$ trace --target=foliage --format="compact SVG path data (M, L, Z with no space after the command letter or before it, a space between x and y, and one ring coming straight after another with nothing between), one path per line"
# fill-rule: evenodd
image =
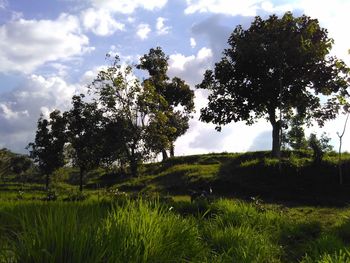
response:
M101 155L104 150L101 146L102 112L98 107L96 102L87 103L83 101L84 95L82 94L79 96L75 95L72 99L73 108L69 111L65 113L67 120L67 135L68 141L73 149L71 157L75 165L79 167L80 171L80 189L82 192L83 184L83 179L86 172L98 166L101 160Z
M329 38L326 29L321 28L317 20L306 16L295 17L288 11L279 19L275 14L264 20L258 15L247 30L240 25L235 28L228 41L229 48L224 51L222 60L215 65L214 71L208 69L204 75L204 80L197 87L209 90L208 107L201 109L201 121L217 123L217 130L221 126L231 122L244 121L249 125L254 123L257 119L264 117L271 123L273 130L273 145L272 149L275 156L279 156L280 146L280 132L286 121L296 113L302 116L308 122L315 118L321 126L326 120L335 118L340 108L339 102L336 94L345 95L348 84L348 69L342 61L328 55L332 46L333 40ZM328 96L326 103L322 105L319 94Z
M5 182L5 175L9 173L11 171L10 166L11 159L14 155L11 151L5 148L1 149L0 150L0 175L3 182Z
M26 156L22 155L18 155L11 158L10 163L10 168L16 175L23 176L23 173L27 171L32 165L32 161ZM24 178L20 178L22 179L23 182L24 180Z
M177 138L185 133L189 127L188 124L191 113L194 111L194 93L186 83L181 79L175 76L170 82L167 74L168 68L168 58L164 53L160 47L155 48L151 48L149 53L140 58L140 63L137 68L148 71L150 77L143 81L143 86L153 86L156 92L162 99L158 101L152 101L154 107L161 111L162 117L155 120L149 127L151 131L147 134L151 135L151 145L154 151L163 152L163 158L167 157L166 149L170 149L170 154L172 158L174 155L174 143Z
M105 118L105 124L107 136L105 145L111 145L110 149L112 153L116 153L116 157L122 164L126 160L129 164L133 176L138 175L137 167L139 163L149 157L149 153L144 141L147 125L147 123L158 117L157 112L151 111L148 107L144 105L145 101L153 101L154 97L159 96L153 92L153 86L146 86L142 89L138 79L133 75L132 66L122 67L119 63L119 58L115 57L113 63L105 70L100 71L90 87L90 90L96 94ZM107 141L114 136L116 140ZM113 132L117 132L115 135Z
M62 200L65 201L83 201L87 199L88 195L84 193L83 194L80 190L79 192L75 191L70 191L67 196Z
M46 175L46 189L49 190L49 181L51 173L55 170L64 165L64 155L63 153L66 140L65 127L66 129L66 121L65 117L61 115L60 111L56 110L50 113L50 119L48 120L41 115L38 121L36 134L35 141L28 144L27 148L30 152L30 156L38 166L42 174Z
M294 115L289 121L289 129L285 137L285 143L290 146L293 150L302 150L307 149L308 145L307 139L306 139L304 130L303 126L305 121L302 116L298 115Z
M313 160L315 164L320 164L322 160L325 153L330 151L334 148L329 144L330 138L324 133L322 134L319 140L316 135L317 134L311 133L308 140L309 145L313 152Z

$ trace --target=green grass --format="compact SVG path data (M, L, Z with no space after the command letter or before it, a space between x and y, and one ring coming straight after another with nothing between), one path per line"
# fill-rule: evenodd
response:
M350 262L350 245L349 208L327 208L303 207L289 208L282 206L259 203L262 201L246 202L237 200L219 199L211 203L200 201L193 203L185 201L181 198L174 202L163 203L157 200L151 200L122 198L117 202L105 201L63 202L59 201L51 202L30 201L0 202L0 249L0 262L308 262ZM329 215L325 223L324 218L325 213Z
M170 159L164 162L145 164L139 169L142 173L138 178L122 177L118 174L108 173L101 169L91 171L86 179L84 195L79 194L75 179L76 170L71 168L57 170L53 178L50 195L45 192L43 184L34 180L23 183L10 174L5 183L0 184L0 262L307 262L350 262L350 210L347 206L350 199L350 154L344 154L344 186L339 186L337 182L337 154L328 154L320 165L314 166L309 152L283 152L282 163L271 157L269 152L252 152L243 154L231 154L225 153L187 156ZM212 204L203 199L191 203L189 193L198 190L213 188ZM56 200L47 202L49 196Z
M158 203L139 200L135 202L128 201L121 205L106 203L87 202L83 203L40 203L36 202L22 203L14 203L3 206L0 212L0 220L2 228L2 237L5 237L6 243L3 243L2 258L19 262L167 262L193 260L200 258L205 250L199 239L200 235L194 221L170 212Z
M305 205L342 206L347 205L350 199L350 154L343 153L343 169L344 185L340 186L338 182L338 170L337 166L338 156L334 153L327 154L321 164L315 165L312 161L312 153L305 151L284 151L282 161L272 158L270 152L229 153L196 155L171 158L163 162L145 164L140 167L141 173L139 177L131 178L116 172L106 171L101 168L90 172L85 179L85 189L89 192L95 192L105 188L112 188L131 193L142 193L168 195L188 195L192 192L212 188L215 196L220 197L235 197L246 199L255 196L270 202L287 202ZM54 173L52 180L52 188L58 195L59 199L69 195L77 189L77 170L73 168L62 168ZM42 195L43 184L25 183L17 182L15 178L9 176L6 184L0 184L0 199L11 199L16 198L18 190L24 185L23 190L25 199L33 199L30 193Z

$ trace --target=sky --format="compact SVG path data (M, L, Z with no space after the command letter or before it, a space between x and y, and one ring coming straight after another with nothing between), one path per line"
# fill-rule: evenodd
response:
M238 24L247 29L256 15L266 18L272 14L282 15L287 11L291 11L296 16L304 14L318 19L322 27L326 28L335 42L332 53L350 65L350 37L349 20L350 0L161 0L0 0L0 148L5 147L20 153L26 153L25 146L34 139L38 117L43 113L45 117L54 109L65 111L71 107L71 96L85 91L99 70L106 65L105 54L119 54L123 63L137 63L139 57L148 52L150 48L160 46L169 57L169 77L177 76L185 80L195 92L196 112L191 120L189 131L175 142L175 155L182 155L213 152L241 152L253 150L271 150L271 125L263 119L251 126L247 126L243 123L232 123L223 127L221 132L214 131L215 125L198 121L200 109L206 106L206 91L195 90L195 85L201 82L205 69L212 69L214 64L220 60L230 34ZM338 145L337 131L341 133L346 116L339 116L336 120L329 122L322 128L315 126L307 130L307 132L327 133L337 149ZM350 152L350 130L343 137L343 149Z

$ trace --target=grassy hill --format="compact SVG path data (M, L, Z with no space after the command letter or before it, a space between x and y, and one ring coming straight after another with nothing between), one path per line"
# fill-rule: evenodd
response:
M271 158L271 152L264 152L232 153L218 153L177 157L161 162L145 164L141 166L141 175L134 178L126 175L117 170L105 170L100 168L90 172L85 181L85 192L93 194L104 189L117 190L135 194L152 195L156 194L189 198L190 193L213 190L213 196L220 197L238 198L248 200L253 196L268 202L297 204L342 206L348 204L350 197L350 154L343 154L343 162L342 166L344 181L343 185L338 184L338 156L334 153L328 153L320 164L313 163L311 152L299 151L284 151L281 161ZM7 182L0 185L0 192L6 190L8 194L13 193L20 186L23 191L30 193L36 191L43 195L43 180L35 174L28 173L20 178L6 174ZM52 177L52 189L62 195L73 192L78 182L78 170L74 168L61 168ZM8 166L3 166L3 171L8 171ZM22 183L24 178L27 183Z
M147 164L143 166L142 173L138 178L119 177L112 173L89 181L88 187L93 188L97 186L111 186L120 190L130 192L159 193L169 195L187 195L192 192L213 189L214 196L229 197L238 197L246 199L255 196L273 202L289 202L319 205L346 205L350 199L350 154L344 154L342 167L344 176L344 185L338 185L338 156L334 153L327 154L321 164L313 164L311 152L295 152L285 151L281 161L270 157L270 152L230 153L211 154L177 157L164 162Z

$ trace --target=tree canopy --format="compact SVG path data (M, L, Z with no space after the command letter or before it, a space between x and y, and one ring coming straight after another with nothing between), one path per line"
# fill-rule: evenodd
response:
M175 140L186 132L189 127L188 123L192 113L194 110L194 93L186 82L178 77L171 78L171 81L167 74L168 68L168 58L160 47L149 49L149 53L140 58L140 63L137 68L148 71L149 75L150 76L143 81L143 86L153 86L156 94L161 97L161 101L153 100L154 105L162 114L161 118L158 118L157 123L153 123L149 126L152 129L153 139L158 142L155 149L157 152L157 149L163 153L163 158L166 159L167 155L166 150L170 149L170 156L174 157L174 144Z
M272 150L274 155L278 156L280 152L280 134L285 121L297 114L309 123L315 119L321 126L327 120L335 117L339 110L338 95L347 95L346 89L349 81L348 75L349 71L344 62L329 55L333 42L328 36L327 30L320 27L318 20L306 16L294 17L289 11L280 18L274 15L264 20L258 15L247 30L240 25L236 27L228 40L229 48L225 49L221 61L215 64L215 69L205 71L204 80L196 87L209 90L208 106L201 110L201 121L216 123L219 131L221 126L232 122L245 121L249 126L262 117L266 119L271 123L273 129L272 134L273 141ZM323 104L320 94L327 97Z
M46 189L49 189L49 184L50 174L55 170L60 167L64 165L64 145L66 142L66 135L65 131L66 127L66 120L59 110L55 110L51 112L49 120L44 118L42 114L38 121L36 134L34 142L29 143L27 147L30 152L30 157L33 158L34 162L37 163L40 170L46 177Z
M80 191L82 191L83 185L83 178L86 172L96 167L100 164L101 156L104 150L101 143L103 139L101 136L102 126L102 112L98 108L97 103L93 102L89 103L83 101L84 94L72 96L72 102L73 108L64 114L67 120L67 141L71 146L73 150L71 156L74 164L80 168Z

